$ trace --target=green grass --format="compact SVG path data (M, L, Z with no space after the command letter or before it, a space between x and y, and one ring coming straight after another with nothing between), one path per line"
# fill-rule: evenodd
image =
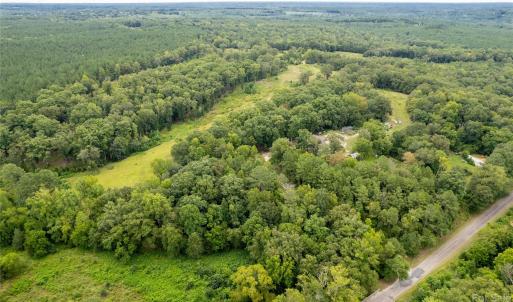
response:
M449 169L455 168L459 168L469 172L472 173L476 172L479 168L473 165L472 165L467 162L460 156L456 154L452 154L448 156L447 167Z
M113 188L127 186L132 186L145 181L150 181L156 179L151 168L151 162L158 158L167 159L171 157L170 152L171 148L177 140L186 138L191 133L196 130L204 130L209 128L216 119L227 116L231 112L252 106L256 101L264 99L271 99L273 94L281 89L288 87L291 82L297 81L301 72L305 70L309 70L313 72L312 78L318 73L318 68L313 65L290 65L287 70L276 77L259 81L256 83L257 93L250 95L244 94L241 88L238 88L215 105L209 113L200 118L177 124L173 124L170 130L161 133L163 143L143 152L137 153L121 161L109 164L95 171L80 173L74 175L69 178L70 183L74 183L78 180L88 176L91 176L97 179L99 183L106 187Z
M354 145L357 140L359 136L358 133L356 133L353 135L347 136L345 140L346 141L346 145L345 150L346 148L347 153L352 153Z
M70 301L74 300L89 301L209 301L205 295L208 287L208 282L197 274L198 269L210 269L214 271L220 271L227 268L233 269L248 262L248 255L243 251L234 251L203 257L197 260L185 258L171 258L159 253L148 253L134 257L129 263L121 263L113 257L112 253L85 251L78 249L64 249L42 259L32 260L28 269L22 274L12 279L3 282L0 288L0 301Z
M392 113L389 118L390 123L395 120L402 122L393 126L392 130L395 131L403 129L412 123L411 122L406 106L408 95L401 93L391 91L387 90L379 90L381 94L385 97L390 100L392 109Z
M354 59L362 59L364 58L363 54L359 53L349 52L340 51L337 51L333 53L335 53L342 57Z

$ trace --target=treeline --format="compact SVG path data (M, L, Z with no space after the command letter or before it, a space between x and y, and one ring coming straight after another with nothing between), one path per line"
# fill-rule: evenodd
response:
M99 82L117 80L120 76L137 72L148 69L177 64L205 55L211 49L207 45L196 43L198 44L185 47L180 47L174 50L167 50L158 54L152 58L146 59L148 60L127 62L113 64L105 63L93 71L90 76L95 80Z
M294 49L315 49L323 51L344 51L360 53L364 52L373 46L378 46L378 40L372 35L361 35L357 34L352 31L324 23L310 20L296 21L298 20L279 20L277 21L252 19L243 21L239 19L235 21L227 19L220 21L217 20L213 21L208 19L203 22L198 24L206 34L205 37L206 41L219 48L246 48L266 42L272 47L282 51Z
M114 79L117 72L150 68L159 64L158 54L201 43L197 40L201 30L186 20L177 21L164 16L165 20L154 18L146 19L143 27L133 29L122 24L132 18L113 15L109 18L101 13L109 11L99 10L99 14L94 14L95 10L75 10L77 18L69 18L68 11L49 9L45 14L27 7L11 10L2 8L2 42L0 46L0 65L1 73L0 100L26 100L35 98L39 90L55 84L63 86L80 80L83 74L100 81L107 76Z
M276 74L285 67L285 62L276 50L263 47L258 47L225 57L203 47L196 47L191 50L178 51L165 54L159 58L159 62L166 65L181 61L196 53L209 51L210 55L183 63L151 69L123 76L115 81L105 80L101 82L84 76L81 81L65 87L53 86L46 90L42 90L35 101L3 102L1 107L0 131L2 139L0 145L0 161L13 163L28 169L51 166L72 169L93 168L111 160L118 160L136 151L145 149L158 141L158 131L168 127L173 123L204 114L218 101L220 97L240 83L253 81Z
M154 54L196 44L207 43L222 48L246 48L265 42L278 50L313 49L324 51L346 51L375 56L418 58L438 63L492 60L499 62L510 62L513 56L509 48L511 41L508 22L511 18L511 10L506 7L461 8L456 12L453 8L415 7L372 8L350 7L306 7L270 8L257 4L253 7L227 7L223 6L200 8L196 7L156 5L146 7L128 6L90 7L86 5L72 7L52 5L48 6L4 5L1 9L4 16L0 63L1 73L0 99L14 100L33 99L39 90L53 84L66 85L80 80L83 74L101 81L107 74L112 81L116 68L134 69L155 67ZM390 26L382 27L383 20L390 21ZM343 10L343 14L327 13ZM268 16L280 17L271 20ZM356 17L366 13L367 17ZM450 19L451 26L446 25ZM491 46L495 49L484 49Z
M498 221L491 224L479 234L479 239L475 242L453 263L447 268L429 277L414 293L410 300L415 302L462 301L506 301L510 299L513 291L513 227L510 223L513 219L513 212L510 212ZM454 300L455 296L459 300Z
M429 62L438 63L465 62L487 61L490 60L497 62L512 62L513 58L513 54L511 51L498 49L477 49L449 48L437 49L415 46L411 46L409 47L393 47L381 49L371 49L364 52L364 56L395 57L425 60Z
M301 22L294 20L260 22L256 20L242 26L238 23L234 24L227 19L220 23L208 21L201 23L202 29L207 32L206 41L220 48L239 48L258 44L265 40L270 46L279 50L316 50L324 52L349 52L362 54L367 57L396 57L422 60L435 63L470 62L489 61L511 63L513 59L513 53L508 49L489 49L465 48L453 46L433 47L432 42L419 40L414 42L407 40L387 40L374 34L364 33L358 33L359 28L351 29L342 29L332 24L309 20L305 20Z

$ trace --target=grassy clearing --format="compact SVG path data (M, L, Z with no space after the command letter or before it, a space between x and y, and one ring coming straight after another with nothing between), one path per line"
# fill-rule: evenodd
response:
M473 173L477 171L479 168L466 162L462 157L456 154L452 154L448 156L448 159L447 163L448 169L457 168L459 168L469 172L469 173Z
M408 95L401 93L391 91L387 90L379 90L382 95L390 100L392 109L392 113L390 117L389 116L389 120L393 125L393 131L401 130L411 124L411 122L406 106ZM400 124L396 124L392 121L400 121Z
M359 53L350 52L338 51L337 52L333 52L335 53L342 57L354 59L362 59L364 58L363 54Z
M314 77L319 72L317 67L313 65L290 65L287 70L276 77L259 81L256 84L257 93L251 95L245 94L240 87L224 98L212 108L210 112L200 118L172 125L171 130L161 132L163 142L157 146L143 152L137 153L121 161L109 164L97 170L76 174L69 178L71 184L84 177L91 176L97 179L99 183L106 187L115 187L132 186L145 181L155 179L151 166L151 162L158 158L170 158L170 152L171 148L176 141L186 137L195 130L204 130L209 128L214 120L226 116L231 112L252 106L256 101L264 99L271 99L273 94L277 91L286 87L292 82L297 81L301 72L308 70L312 71Z
M103 252L98 253L76 249L65 249L39 260L32 260L29 269L21 275L13 279L5 281L0 288L0 301L161 301L209 301L205 295L209 284L196 273L200 269L210 269L218 271L228 268L233 269L248 262L247 254L242 251L235 251L203 257L197 260L182 258L171 258L161 254L152 253L136 256L128 263L124 264L115 259L111 253Z

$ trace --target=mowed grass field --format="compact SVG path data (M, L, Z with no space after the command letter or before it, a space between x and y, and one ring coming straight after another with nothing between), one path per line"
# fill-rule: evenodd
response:
M381 89L380 92L383 96L390 100L391 105L392 109L392 113L389 118L390 122L396 121L400 121L400 124L396 124L392 129L394 131L400 130L406 127L411 124L411 120L407 111L406 102L407 104L408 95L402 93L386 90Z
M245 94L240 86L214 106L210 112L199 118L185 122L172 125L170 130L161 133L162 139L162 143L154 147L143 152L137 153L121 161L108 164L98 170L76 174L67 179L72 183L82 178L91 176L97 179L99 183L106 187L113 188L128 186L132 186L145 181L150 181L156 178L153 173L151 164L156 158L167 159L171 157L170 152L172 147L177 140L186 138L189 134L196 130L205 130L209 128L216 119L225 117L230 113L253 105L257 100L270 99L275 92L287 87L293 82L297 81L301 72L309 70L313 73L314 78L319 71L315 65L290 65L287 70L275 77L256 82L256 94Z
M239 266L248 263L248 254L243 251L234 251L202 257L196 260L183 257L171 258L160 253L146 253L136 256L128 263L123 263L113 257L113 253L86 251L75 249L64 249L40 259L34 260L29 260L29 267L25 272L15 278L4 281L0 284L0 301L144 301L210 301L206 295L209 287L209 281L197 274L201 271L208 271L207 278L213 274L228 271L228 275Z

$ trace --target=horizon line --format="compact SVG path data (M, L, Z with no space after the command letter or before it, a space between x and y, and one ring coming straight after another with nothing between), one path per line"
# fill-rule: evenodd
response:
M65 0L58 2L41 0L27 1L4 1L0 0L0 5L5 4L58 4L62 5L85 4L95 5L108 4L190 4L206 4L229 3L235 4L254 3L301 3L328 4L332 3L347 4L506 4L510 3L513 4L513 0L494 0L490 1L484 0L425 0L389 0L391 1L383 0L323 0L319 1L313 0L245 0L241 1L227 0L216 0L212 1L206 0L182 0L156 1L136 0L128 1L124 0L120 1L112 0L108 0L99 2L83 1L69 1Z
M29 4L44 4L49 5L53 4L68 5L80 4L85 5L120 4L189 4L193 3L206 4L229 3L241 4L248 3L310 3L321 4L325 3L356 4L507 4L509 3L513 5L513 0L494 0L490 1L484 0L425 0L419 0L415 1L409 0L362 0L323 0L319 1L313 0L245 0L241 1L227 0L216 0L212 1L206 0L171 0L167 1L139 0L121 0L123 1L109 0L104 1L102 0L96 2L88 0L84 1L79 0L77 1L70 0L56 1L35 0L33 1L4 1L0 0L0 5L5 4L14 4L18 5Z

